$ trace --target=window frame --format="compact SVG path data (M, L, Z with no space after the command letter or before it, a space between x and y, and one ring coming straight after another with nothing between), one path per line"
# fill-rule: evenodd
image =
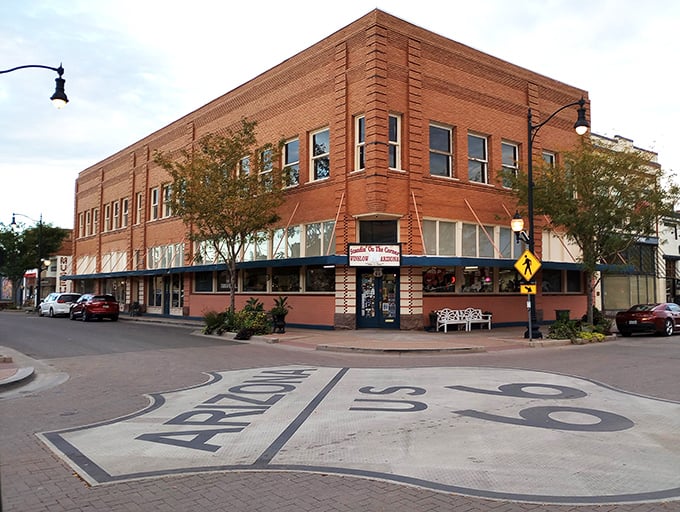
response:
M114 230L116 230L120 228L120 204L118 200L112 202L112 208L113 212L112 219L113 219L112 228Z
M151 221L158 220L160 211L159 209L160 203L159 205L160 199L160 187L152 187L149 192L150 196L150 213L149 218Z
M428 138L429 170L430 176L449 178L453 178L453 159L454 153L453 149L454 133L453 127L439 123L434 122L430 122L428 130ZM433 129L445 131L448 135L448 150L443 150L439 148L433 148L432 143L432 131ZM446 159L446 174L436 174L432 172L432 156L444 156Z
M489 154L488 150L489 144L489 136L472 132L468 132L467 136L468 146L468 182L487 184L489 183L488 169L489 159ZM483 149L484 155L481 157L471 155L470 151L472 146L470 143L471 138L481 140L483 143ZM470 166L471 164L478 165L482 176L480 180L472 179Z
M171 201L172 195L172 184L164 184L161 191L162 201L162 218L168 218L172 216L172 205Z
M125 228L128 227L129 221L129 199L124 197L121 201L122 206L121 209L121 227Z
M310 156L310 181L321 181L330 178L331 174L330 165L330 128L327 126L320 129L310 132L309 137L310 149L311 147ZM315 143L315 137L326 132L328 135L328 147L326 152L316 154ZM318 175L316 166L317 162L325 159L327 162L327 175L323 176Z
M107 232L111 230L111 203L107 203L104 208L104 223L103 232Z
M287 140L284 144L282 157L283 159L283 167L285 172L286 180L285 187L294 187L299 185L300 161L300 142L298 137ZM289 146L293 144L297 144L297 160L291 160Z
M355 116L354 127L354 171L363 171L366 167L365 163L366 155L365 124L365 115L361 115Z
M503 188L511 188L511 183L505 176L505 172L510 172L516 177L519 171L519 144L505 140L501 142L501 158L503 174L502 179ZM513 162L507 162L506 159L505 148L509 148L513 150Z
M388 168L394 170L402 170L401 159L401 141L402 119L401 114L391 113L388 117ZM395 137L393 140L392 137L391 122L394 118L395 122ZM393 163L394 161L394 165L390 165Z
M142 223L143 219L142 220L143 214L143 193L141 192L137 192L136 195L136 212L135 225L138 225Z

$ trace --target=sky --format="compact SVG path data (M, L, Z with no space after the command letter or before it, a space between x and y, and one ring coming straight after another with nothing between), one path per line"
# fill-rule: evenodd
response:
M8 225L17 212L17 221L30 225L40 220L63 228L73 228L75 183L78 173L244 83L377 8L423 28L509 62L588 91L593 132L610 137L617 135L632 139L637 147L658 152L660 164L670 176L680 171L680 143L676 140L680 106L677 59L680 54L680 1L671 0L404 0L321 2L317 0L195 0L191 2L171 0L1 0L0 5L0 71L29 64L57 67L63 63L69 105L57 111L48 99L54 92L56 73L46 69L23 69L0 75L0 223Z

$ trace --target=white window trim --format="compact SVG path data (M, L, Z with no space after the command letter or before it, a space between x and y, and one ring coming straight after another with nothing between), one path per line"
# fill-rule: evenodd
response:
M395 113L389 115L388 120L388 145L390 149L393 147L395 148L396 163L396 167L389 167L390 169L395 170L402 170L401 157L401 138L402 122L402 118L401 114L393 114ZM396 141L389 140L389 119L395 118L397 123L396 130ZM388 166L389 164L389 154L388 156Z
M287 140L284 144L283 149L283 165L284 169L297 166L297 181L287 183L286 187L294 187L299 185L300 159L300 142L298 137ZM297 142L298 146L298 156L297 160L292 161L288 161L289 157L288 152L288 145Z
M155 187L150 190L150 220L158 220L160 212L159 209L159 204L160 192L159 187Z
M513 142L507 141L501 141L501 147L508 146L514 148L514 161L512 164L506 163L502 161L502 167L503 171L512 171L515 176L517 176L519 169L519 144ZM503 186L506 188L508 188L504 181ZM501 151L501 157L503 160L503 151Z
M324 177L317 178L315 175L315 161L322 158L327 157L329 160L329 167L330 165L330 147L328 148L328 152L318 155L314 155L314 136L327 131L329 134L329 147L330 145L330 128L327 126L309 133L309 144L310 149L309 153L310 161L310 181L322 181L330 178L330 166L329 169L329 175Z
M365 170L366 152L366 143L365 139L366 131L365 115L355 116L354 127L354 171L361 171ZM363 120L363 140L361 140L361 131L360 126ZM362 155L363 157L363 166L362 163Z
M478 183L487 184L489 183L488 166L489 151L488 150L488 141L489 137L487 135L477 134L479 133L468 132L468 141L469 137L474 137L480 139L484 141L484 150L485 156L484 158L472 157L470 156L469 145L469 141L468 144L468 161L478 162L482 164L482 181L471 180L468 173L468 181L472 183Z
M453 131L454 133L453 127L431 121L428 125L428 168L429 166L429 157L430 153L444 155L448 157L448 175L444 176L431 173L431 169L429 169L429 175L438 178L454 178L453 161ZM437 149L433 149L429 140L429 127L433 127L448 131L449 135L449 145L450 149L448 153Z

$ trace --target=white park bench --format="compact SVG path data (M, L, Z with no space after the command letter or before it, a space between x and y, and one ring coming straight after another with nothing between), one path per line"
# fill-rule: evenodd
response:
M453 325L457 327L463 325L466 331L470 331L473 324L486 325L488 329L491 329L492 314L483 314L480 309L470 308L463 310L457 310L446 308L443 309L436 311L437 320L436 331L443 327L445 332L448 332L448 326Z

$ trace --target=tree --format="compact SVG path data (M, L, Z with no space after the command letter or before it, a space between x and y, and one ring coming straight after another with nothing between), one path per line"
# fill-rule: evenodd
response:
M16 227L0 224L0 275L7 277L12 283L14 305L19 306L19 299L17 295L21 282L26 270L35 268L41 264L41 260L57 252L68 234L68 230L56 227L44 223L26 229L22 223Z
M644 152L635 150L617 151L597 146L586 140L576 150L564 154L563 165L552 167L543 164L535 175L534 186L534 209L536 215L546 215L548 222L543 229L560 231L581 249L581 260L586 281L587 305L587 321L593 323L593 293L598 265L614 262L619 255L643 236L656 236L659 218L672 214L680 195L678 187L668 181L659 167L651 162ZM528 182L526 174L512 178L512 187L518 194L520 204L527 205Z
M195 242L201 247L207 246L226 263L230 286L230 310L235 311L236 265L241 251L247 244L260 242L261 233L280 219L277 210L284 200L285 172L278 166L280 147L269 144L258 146L255 131L256 123L243 119L237 131L228 131L224 134L209 134L198 141L196 147L179 151L178 159L158 151L154 155L154 161L166 170L173 179L171 203L174 214L180 217L187 227L189 239Z

